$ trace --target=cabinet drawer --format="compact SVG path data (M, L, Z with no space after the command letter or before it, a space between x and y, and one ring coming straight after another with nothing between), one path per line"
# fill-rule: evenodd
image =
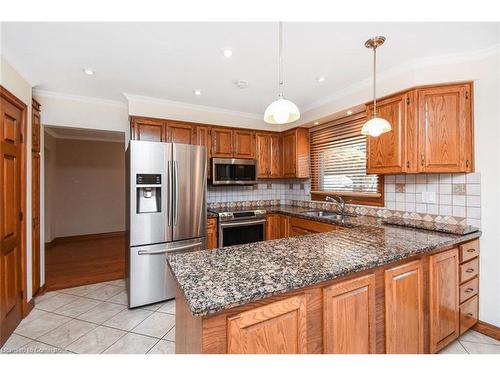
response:
M478 277L475 277L475 278L467 282L461 286L460 287L460 303L461 303L476 295L477 296L479 283L478 282Z
M463 244L459 246L460 262L465 262L479 255L479 240L475 240Z
M460 265L460 283L462 283L471 279L478 275L478 270L479 266L478 262L478 258L474 258L474 259Z
M460 305L460 334L462 334L474 325L476 324L478 317L478 297L476 296L468 301Z

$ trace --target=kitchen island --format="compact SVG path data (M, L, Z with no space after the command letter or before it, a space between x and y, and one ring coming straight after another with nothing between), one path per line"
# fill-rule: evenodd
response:
M336 224L334 231L176 255L169 257L169 264L177 283L176 306L176 352L181 353L426 353L438 351L477 321L477 285L470 299L461 288L477 278L478 269L477 262L479 233L453 234L403 227L383 225L378 219L358 217Z

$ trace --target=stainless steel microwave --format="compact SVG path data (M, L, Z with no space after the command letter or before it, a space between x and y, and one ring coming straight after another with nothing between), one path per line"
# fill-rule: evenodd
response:
M253 185L257 183L256 176L256 167L257 165L256 160L252 159L219 158L212 158L212 179L211 183L214 185Z

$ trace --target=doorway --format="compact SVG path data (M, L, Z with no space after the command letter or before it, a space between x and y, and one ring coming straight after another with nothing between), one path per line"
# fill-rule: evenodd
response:
M56 290L124 278L125 270L125 146L124 133L95 130L60 127L44 127L44 178L45 278L46 290Z

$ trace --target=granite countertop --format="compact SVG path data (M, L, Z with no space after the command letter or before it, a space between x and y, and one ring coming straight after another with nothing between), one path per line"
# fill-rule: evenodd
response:
M341 225L341 230L228 247L217 249L176 254L169 257L168 263L193 315L200 316L216 312L278 294L305 287L346 275L390 263L439 248L478 238L481 232L459 235L383 224L380 219L362 216L349 218L347 223L341 223L324 218L309 217L300 213L309 209L302 207L279 206L274 208L265 208L271 213L281 213Z

